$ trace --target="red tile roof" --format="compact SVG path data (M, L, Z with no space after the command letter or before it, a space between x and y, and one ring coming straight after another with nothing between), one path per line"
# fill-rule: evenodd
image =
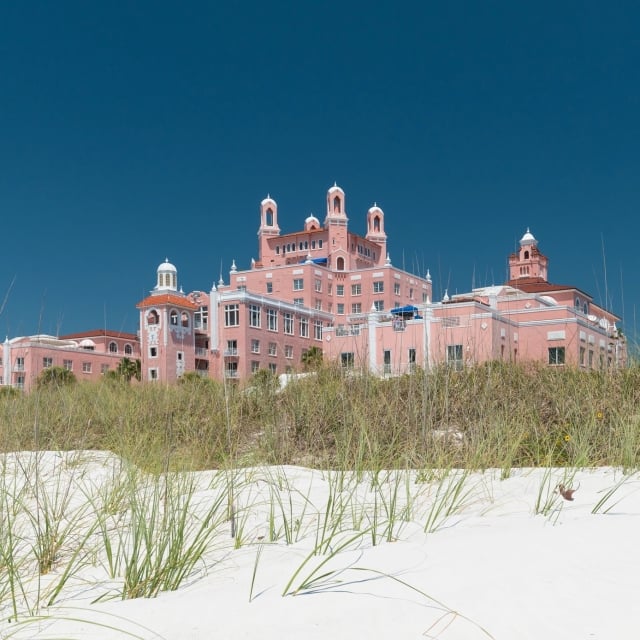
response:
M120 338L133 341L137 341L137 335L130 333L104 329L95 329L97 330L92 330L68 334L59 337L59 339L78 339L100 337Z
M195 304L186 297L175 293L165 293L163 294L150 295L136 305L137 308L143 308L166 304L188 309L195 310L199 309L199 305Z

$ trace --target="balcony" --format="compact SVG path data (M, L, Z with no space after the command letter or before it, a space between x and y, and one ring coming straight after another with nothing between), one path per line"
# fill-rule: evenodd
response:
M231 379L236 379L240 376L237 370L225 370L225 377Z
M224 357L237 357L238 355L238 349L236 348L229 348L224 350Z
M206 357L208 353L208 349L201 347L196 347L195 350L195 355L199 357Z

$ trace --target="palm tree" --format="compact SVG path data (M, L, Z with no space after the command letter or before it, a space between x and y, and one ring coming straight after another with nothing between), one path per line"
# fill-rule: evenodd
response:
M133 377L134 378L139 381L141 380L141 361L138 359L135 360L125 357L118 363L116 370L116 374L129 383Z

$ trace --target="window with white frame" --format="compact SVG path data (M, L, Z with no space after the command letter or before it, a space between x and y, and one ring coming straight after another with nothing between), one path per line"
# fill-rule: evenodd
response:
M362 288L361 283L355 283L351 285L351 292L352 296L361 295L362 291Z
M267 308L267 327L269 331L278 331L278 313L276 309Z
M227 346L225 351L225 355L232 356L234 356L238 354L238 345L237 340L233 339L231 340L227 340Z
M384 301L382 300L377 300L373 302L374 308L374 310L378 312L382 312L384 309Z
M293 314L289 312L284 312L283 317L283 330L285 334L290 335L294 335L294 327Z
M337 314L340 315L344 315L344 303L337 303Z
M109 370L109 365L107 364L101 364L101 373L102 375L106 374Z
M322 300L317 298L314 303L314 308L317 310L322 310Z
M304 298L294 298L293 303L297 306L304 306Z
M24 361L24 357L16 357L15 362L15 370L20 371L24 370L25 365Z
M565 347L548 347L548 363L551 365L561 365L565 364Z
M92 369L92 363L90 362L83 362L82 367L83 374L84 373L91 373Z
M43 368L49 368L53 366L53 361L52 357L43 357L43 359L42 364Z
M133 349L132 345L127 343L126 345L125 343L124 351L125 355L132 355L133 351Z
M314 321L314 339L317 340L322 340L322 331L323 325L322 320L316 319Z
M268 352L269 356L277 356L277 344L274 342L269 342L268 348Z
M254 353L260 353L260 340L258 339L252 339L251 342L251 352Z
M303 290L304 286L304 283L303 278L297 278L293 280L293 290L297 291L302 290Z
M353 303L352 306L352 314L360 314L362 311L362 303Z
M63 360L63 366L66 370L71 371L73 370L73 361L68 359L64 359L66 360Z
M337 284L336 287L336 295L340 297L344 296L344 285L342 284Z
M254 304L249 304L249 326L257 328L260 328L261 324L261 306Z
M267 281L266 284L266 292L269 294L273 292L273 285L272 281Z
M383 293L384 291L384 282L382 281L374 281L373 284L373 293Z
M314 281L314 288L315 292L321 292L322 290L322 280L317 278Z
M284 348L284 352L285 358L289 359L293 359L293 346L291 345L285 345Z
M116 342L112 341L110 342L109 343L109 352L112 353L117 353L118 351L118 346Z
M251 361L251 373L255 373L260 369L260 365L259 361L254 361Z
M447 345L447 363L454 368L458 370L462 368L463 362L463 345L459 344L453 345Z
M239 304L230 304L225 306L225 326L228 327L235 326L239 326Z
M268 366L269 371L274 374L278 373L277 372L277 364L275 363L269 363Z
M394 295L400 295L401 289L401 288L400 284L396 282L395 284L394 282Z
M308 318L302 316L299 320L299 333L300 337L309 337L309 325Z
M171 310L170 315L170 323L173 327L178 325L178 312L175 310Z

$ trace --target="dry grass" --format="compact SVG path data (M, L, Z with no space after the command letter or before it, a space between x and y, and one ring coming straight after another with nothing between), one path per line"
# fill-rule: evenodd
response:
M108 450L149 471L190 470L264 464L301 464L315 467L359 470L393 468L509 468L527 466L614 466L637 469L640 449L639 423L640 367L614 372L584 372L571 369L489 363L457 372L443 368L385 380L366 375L347 375L339 368L325 367L315 375L291 383L282 391L265 375L243 387L196 380L176 385L130 385L108 382L41 389L26 395L0 394L0 446L3 451L96 449Z

